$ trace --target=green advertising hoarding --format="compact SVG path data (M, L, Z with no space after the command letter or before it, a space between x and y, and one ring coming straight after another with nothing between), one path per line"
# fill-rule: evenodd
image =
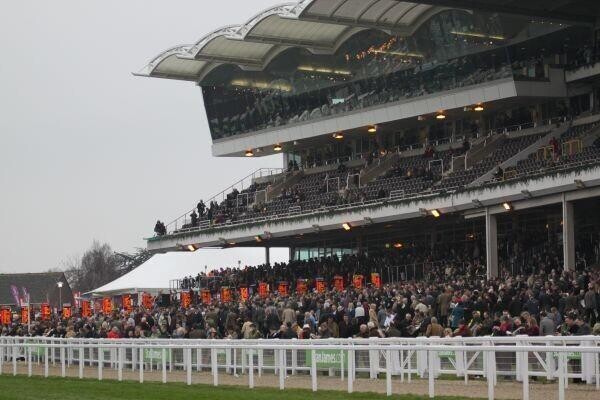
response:
M340 368L343 366L346 370L348 366L348 357L347 352L343 351L335 350L306 350L306 365L310 367L312 366L312 351L315 355L316 368Z

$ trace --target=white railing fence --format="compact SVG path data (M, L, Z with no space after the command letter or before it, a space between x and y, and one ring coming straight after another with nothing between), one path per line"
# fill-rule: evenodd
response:
M550 381L557 381L558 399L564 399L570 379L578 379L600 390L600 336L574 337L518 337L435 338L342 339L310 340L200 340L126 339L122 340L0 337L0 373L11 373L15 375L26 366L28 376L33 375L34 365L47 377L51 366L56 369L60 368L60 376L67 377L67 370L77 370L79 378L89 377L89 370L102 381L104 370L116 371L117 380L123 380L124 371L132 372L137 370L142 383L146 372L162 373L162 382L167 383L170 374L185 372L186 384L192 384L194 373L205 371L211 373L214 386L218 386L220 374L247 375L248 386L253 389L255 374L271 373L278 376L280 389L285 389L285 380L288 375L306 375L314 392L318 390L318 375L322 370L346 383L348 393L354 392L354 384L358 373L375 380L382 374L387 394L392 395L392 381L409 382L414 379L427 379L430 398L435 396L435 381L445 375L453 375L463 378L466 384L471 377L482 377L487 380L488 398L493 399L499 376L511 377L522 384L522 399L529 399L529 378L542 377Z

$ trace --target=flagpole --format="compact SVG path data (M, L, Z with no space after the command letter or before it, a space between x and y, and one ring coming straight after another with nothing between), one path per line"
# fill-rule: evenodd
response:
M28 320L28 335L31 336L31 310L30 295L31 294L27 293L27 302Z

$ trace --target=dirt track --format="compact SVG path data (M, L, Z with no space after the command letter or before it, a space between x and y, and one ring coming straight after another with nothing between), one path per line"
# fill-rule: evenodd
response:
M470 379L466 386L463 380L435 380L435 393L438 395L483 398L487 398L487 381ZM392 390L394 394L405 394L428 395L428 381L413 378L411 383L401 382L399 377L394 377L392 381ZM575 384L570 383L565 396L570 400L595 400L600 398L600 394L593 385ZM530 400L550 400L558 397L558 383L542 383L530 382ZM522 384L515 382L505 382L499 381L495 389L495 396L499 399L522 399ZM386 393L386 379L375 380L362 378L354 380L354 391ZM339 377L331 377L324 375L318 375L318 390L347 390L347 380L342 381ZM311 389L311 378L307 374L300 374L288 376L285 380L285 387ZM236 376L219 371L219 385L231 385L248 386L248 375L242 375ZM279 377L270 372L263 374L261 378L255 371L254 378L255 387L279 387ZM192 384L213 384L213 378L209 371L198 372L194 370L192 374ZM186 382L186 373L182 371L167 372L168 382ZM144 371L144 381L162 381L162 372L154 371ZM139 371L132 371L127 369L123 371L123 380L139 381ZM103 368L103 379L117 380L118 376L117 371L109 368ZM98 378L98 368L86 366L84 370L84 378ZM80 375L77 365L66 368L66 376L76 378ZM49 376L60 376L61 370L59 365L50 365L49 370ZM32 369L32 374L40 376L44 373L43 366L35 364ZM26 364L18 363L17 373L24 376L28 373ZM5 363L2 370L3 374L12 374L13 370L12 364Z

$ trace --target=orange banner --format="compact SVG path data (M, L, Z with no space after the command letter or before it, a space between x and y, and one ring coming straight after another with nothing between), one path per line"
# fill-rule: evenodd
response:
M105 297L102 301L102 312L106 315L110 314L112 311L112 302L111 298Z
M142 298L142 303L144 307L144 308L148 309L148 310L153 308L153 298L151 294L147 293L143 293Z
M62 311L62 317L63 319L67 319L71 318L72 312L71 306L63 306Z
M374 287L378 289L381 288L381 278L379 273L378 273L375 272L371 273L371 282Z
M268 284L264 282L260 282L258 285L258 292L260 297L264 299L265 298L268 296Z
M316 289L318 293L325 293L326 291L326 283L324 279L322 278L316 278Z
M338 275L339 276L334 276L333 282L334 280L334 288L338 291L340 292L344 290L344 282L343 277Z
M362 289L364 280L364 276L362 275L357 274L353 276L353 283L354 287L358 289Z
M231 290L229 287L221 287L220 292L221 302L226 303L228 303L232 301L232 297Z
M308 291L308 283L306 279L299 279L297 280L296 289L297 293L301 295L306 294Z
M212 301L211 293L210 290L206 289L202 289L204 290L201 290L201 300L203 304L207 305L211 303Z
M49 304L47 303L43 303L41 306L41 314L42 320L46 321L50 320L51 316L51 309Z
M122 301L123 309L128 313L132 312L133 310L133 300L131 294L126 294L122 296Z
M11 324L12 320L12 314L11 309L7 308L2 308L0 311L0 318L1 322L3 325L7 325Z
M21 310L21 324L28 324L29 322L29 316L30 316L28 307L22 307Z
M280 296L288 296L289 294L289 282L285 281L281 281L278 285L278 292Z
M241 300L245 302L246 301L248 301L249 297L249 291L248 287L240 287L239 290Z
M190 292L181 292L181 306L186 309L187 309L190 307L192 300Z
M91 317L92 316L91 309L91 305L90 301L84 300L82 300L81 303L81 311L82 317L87 318Z

